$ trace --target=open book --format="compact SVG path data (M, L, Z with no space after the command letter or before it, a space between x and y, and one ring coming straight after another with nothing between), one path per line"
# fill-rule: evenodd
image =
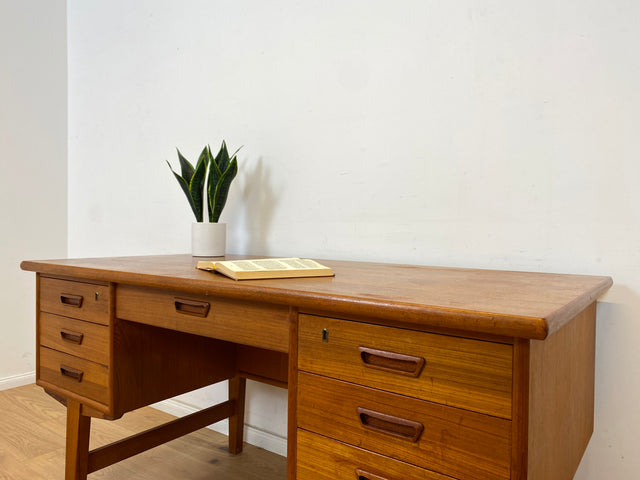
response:
M266 259L253 259L218 261L198 261L197 266L198 269L213 271L223 274L235 280L284 278L333 276L334 274L331 268L322 265L315 261L310 259L290 258L268 258Z

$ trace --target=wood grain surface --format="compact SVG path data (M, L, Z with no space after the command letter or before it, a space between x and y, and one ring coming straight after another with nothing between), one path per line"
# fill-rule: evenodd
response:
M325 437L302 430L298 433L298 451L300 455L298 463L298 480L443 480L452 480L451 477L438 474L397 460L336 441Z
M449 407L306 373L299 373L298 378L298 427L364 449L455 478L482 480L510 479L511 437L511 423L507 420ZM359 413L359 408L393 418L377 424L372 420L372 429ZM402 420L423 424L424 430L415 441L411 434L404 432Z
M505 418L511 418L512 376L512 345L482 341L380 326L309 315L300 315L298 369L429 401L458 407ZM424 366L417 376L406 375L389 368L373 368L363 361L360 349L362 345L379 350L380 354L391 353L409 355L424 360ZM322 331L327 331L328 341L322 341Z
M54 275L130 284L294 306L305 312L331 312L335 315L371 316L388 321L414 325L418 328L442 328L534 339L543 339L558 329L606 291L612 284L611 277L434 267L323 260L319 260L334 270L336 277L292 279L251 280L237 282L220 275L196 269L197 258L186 255L153 256L25 261L20 265L24 270L40 272L45 275ZM244 256L227 256L226 259L248 258Z

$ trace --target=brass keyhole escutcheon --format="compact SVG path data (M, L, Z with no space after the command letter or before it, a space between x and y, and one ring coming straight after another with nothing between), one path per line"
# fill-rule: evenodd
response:
M99 299L99 292L95 292L94 295L95 301L98 301Z
M328 343L329 339L329 333L328 329L324 328L323 327L322 334L322 342L327 343Z

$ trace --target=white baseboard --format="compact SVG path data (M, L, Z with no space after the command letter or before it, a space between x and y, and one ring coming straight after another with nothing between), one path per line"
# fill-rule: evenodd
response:
M30 384L35 383L35 371L26 374L16 375L0 379L0 391Z
M287 439L278 435L245 424L244 429L244 441L252 445L262 448L271 452L285 457L287 453ZM174 399L170 399L151 405L151 406L174 416L181 417L198 411L198 409L186 403ZM228 420L225 419L208 427L213 430L228 436Z

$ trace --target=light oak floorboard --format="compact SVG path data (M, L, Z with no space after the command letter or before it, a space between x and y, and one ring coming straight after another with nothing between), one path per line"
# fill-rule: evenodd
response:
M89 480L176 480L203 480L207 479L224 480L283 480L286 475L286 458L244 443L244 452L236 456L229 454L227 437L208 429L203 429L89 475ZM65 428L66 415L65 408L34 384L0 391L0 480L55 480L64 478ZM149 406L127 414L121 419L114 422L92 419L91 448L95 448L176 418Z

